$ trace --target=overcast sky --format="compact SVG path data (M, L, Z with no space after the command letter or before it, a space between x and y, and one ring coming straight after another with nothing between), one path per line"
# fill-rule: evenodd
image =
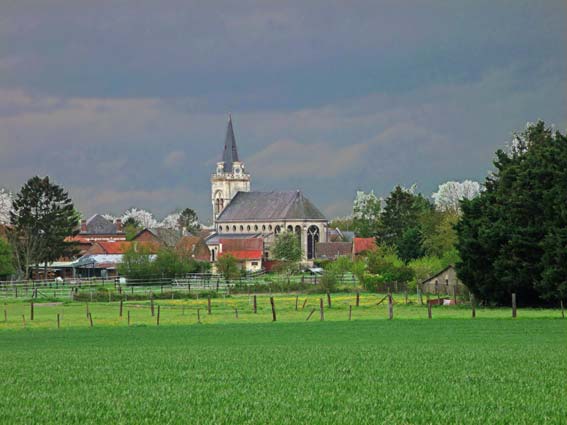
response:
M16 191L32 175L49 175L69 190L79 210L87 216L96 212L118 213L131 206L148 209L160 216L181 207L193 207L206 220L210 215L210 175L221 156L228 112L232 112L239 153L251 173L253 190L301 189L330 217L349 213L356 190L372 190L385 196L395 184L416 185L428 196L445 180L483 179L490 169L494 151L505 144L530 121L542 119L564 132L567 124L567 1L458 1L257 1L53 0L1 0L0 5L0 186Z

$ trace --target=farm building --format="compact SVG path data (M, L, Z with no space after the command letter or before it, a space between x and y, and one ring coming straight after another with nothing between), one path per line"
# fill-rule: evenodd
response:
M436 274L421 282L421 288L423 293L439 294L452 296L456 288L457 293L462 293L466 287L458 278L454 266L450 265Z

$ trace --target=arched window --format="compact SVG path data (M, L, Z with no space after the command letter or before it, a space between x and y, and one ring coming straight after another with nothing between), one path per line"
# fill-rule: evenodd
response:
M235 224L234 226L233 224L232 229L235 233L237 229L236 225Z
M293 232L293 227L292 225L288 225L287 227L287 231L289 232Z
M211 250L211 261L214 262L215 262L215 256L216 252L213 248L213 250Z
M274 234L276 234L276 235L280 233L281 231L281 227L278 225L276 225L274 230Z
M264 225L262 225L262 231L265 231L266 230L266 226Z
M258 231L258 225L255 225L254 228L255 231Z
M220 227L219 225L219 232L222 232L223 230L222 224Z
M247 231L250 231L251 230L251 226L249 225L247 225Z
M315 255L315 246L316 244L319 240L319 229L317 226L313 225L309 227L307 234L307 258L309 259L313 259Z
M272 225L268 225L268 229L271 233L272 229Z
M243 232L244 230L244 226L242 225L240 225L240 231Z

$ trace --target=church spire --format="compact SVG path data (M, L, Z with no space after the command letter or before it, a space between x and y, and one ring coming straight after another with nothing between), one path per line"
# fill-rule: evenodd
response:
M229 114L229 118L226 135L224 149L222 159L224 163L224 172L233 172L233 164L235 161L239 161L237 147L233 129L232 120L231 114Z

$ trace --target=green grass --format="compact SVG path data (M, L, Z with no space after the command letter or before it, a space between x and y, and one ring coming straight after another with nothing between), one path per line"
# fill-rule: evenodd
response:
M325 322L320 322L318 312L306 323L307 312L318 305L319 297L309 296L306 310L295 312L295 296L276 296L278 322L272 323L268 297L258 297L259 314L253 315L247 296L213 299L213 315L205 314L206 300L161 301L161 324L158 328L145 303L124 304L131 311L133 326L118 317L118 303L94 303L89 305L95 326L91 329L85 316L85 304L74 303L35 308L35 321L29 322L29 305L21 302L8 304L8 323L0 316L0 423L5 424L163 424L306 423L310 424L347 423L433 424L438 423L483 424L566 424L567 412L567 323L557 310L520 309L516 320L511 318L510 309L479 309L473 321L467 307L434 307L432 320L428 320L426 307L396 304L394 321L387 320L387 305L375 305L380 296L364 294L360 308L353 308L353 321L348 321L348 307L355 299L352 295L333 295L333 308L325 310ZM56 329L55 313L63 314L62 329ZM196 308L201 308L202 324L196 324ZM26 329L22 325L21 313L27 315ZM235 305L239 310L239 320L234 317Z

